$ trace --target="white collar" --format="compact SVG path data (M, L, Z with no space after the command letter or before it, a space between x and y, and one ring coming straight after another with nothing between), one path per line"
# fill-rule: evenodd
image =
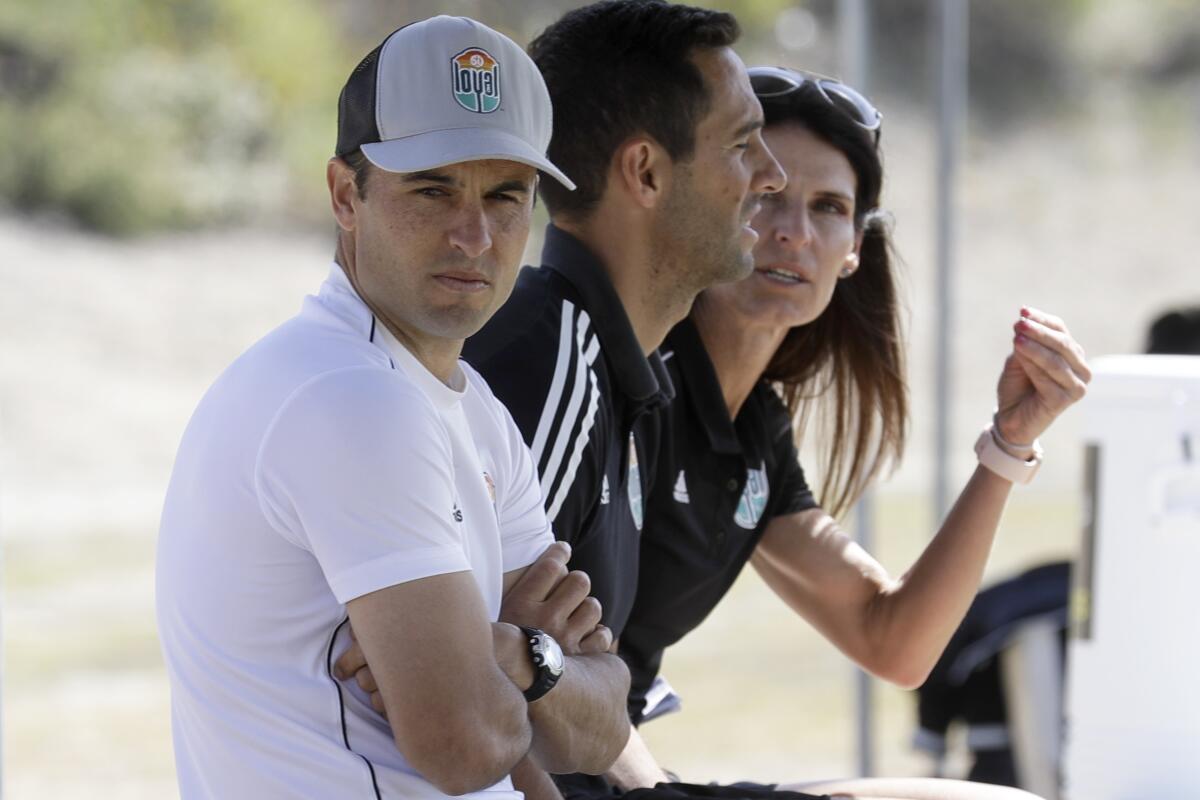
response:
M340 265L334 262L319 295L320 300L331 311L357 329L388 356L394 368L401 369L417 384L436 407L444 409L458 404L467 392L468 383L460 364L455 363L449 386L428 370L403 343L396 338L383 322L378 319L358 294Z

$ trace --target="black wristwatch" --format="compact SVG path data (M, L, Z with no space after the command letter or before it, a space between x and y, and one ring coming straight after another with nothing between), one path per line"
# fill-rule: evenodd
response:
M563 674L564 668L564 659L561 648L552 637L539 629L519 626L525 636L530 649L531 659L536 672L533 684L523 693L527 702L532 702L542 697L554 687Z

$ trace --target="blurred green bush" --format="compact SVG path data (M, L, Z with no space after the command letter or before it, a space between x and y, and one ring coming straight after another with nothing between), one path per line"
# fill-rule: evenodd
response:
M119 235L212 224L328 219L322 172L336 135L336 98L342 83L359 57L397 26L438 13L468 14L526 42L565 11L587 0L0 0L0 210L57 216L94 230ZM1156 127L1166 132L1193 130L1196 80L1200 80L1200 0L963 0L970 3L970 92L975 129L993 137L1079 113L1093 103L1108 104L1116 80L1135 92L1148 115L1167 114ZM932 35L938 0L868 0L871 17L871 90L879 99L921 114L933 109L931 79L936 53ZM738 49L749 59L836 71L838 0L689 0L736 12L746 33ZM816 21L811 42L792 50L780 41L777 20L785 9L805 11Z
M62 215L87 228L116 235L293 214L308 215L319 205L323 164L333 147L336 119L335 97L352 62L326 9L309 0L9 0L0 6L0 199L19 211Z

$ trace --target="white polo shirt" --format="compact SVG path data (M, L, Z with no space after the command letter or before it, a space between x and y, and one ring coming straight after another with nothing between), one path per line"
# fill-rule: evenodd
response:
M260 340L223 372L202 400L184 433L166 498L158 547L157 602L159 631L171 681L174 743L181 795L189 798L442 798L443 794L413 771L396 748L388 726L353 683L339 684L331 675L332 663L348 646L346 602L379 589L431 575L471 570L494 621L499 613L503 573L528 565L553 541L530 453L508 413L473 369L461 362L452 389L435 378L376 320L336 264L317 295L306 298L300 314ZM507 779L474 797L502 800L521 797Z

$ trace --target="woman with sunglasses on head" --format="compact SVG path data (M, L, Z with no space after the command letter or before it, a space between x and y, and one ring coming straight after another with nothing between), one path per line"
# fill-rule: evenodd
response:
M749 560L777 595L864 669L904 687L922 684L968 607L978 588L1011 484L1031 479L1042 457L1036 439L1065 408L1082 397L1091 375L1081 351L1059 319L1030 308L1021 309L997 388L997 413L975 447L981 462L933 539L909 571L896 580L839 529L837 521L884 466L902 455L907 411L906 377L888 227L879 207L883 174L878 148L880 116L866 99L843 84L777 68L753 68L750 77L765 112L764 139L789 176L785 191L766 197L752 224L759 235L753 275L709 290L700 295L689 318L673 330L661 349L678 395L650 432L660 443L642 537L639 593L620 645L633 675L631 717L640 722L665 649L705 619ZM1030 798L1022 791L978 784L920 779L843 781L800 787L802 791L866 798ZM655 762L637 733L607 778L624 791L672 780ZM828 422L829 444L821 459L820 506L806 483L793 442L814 418Z

